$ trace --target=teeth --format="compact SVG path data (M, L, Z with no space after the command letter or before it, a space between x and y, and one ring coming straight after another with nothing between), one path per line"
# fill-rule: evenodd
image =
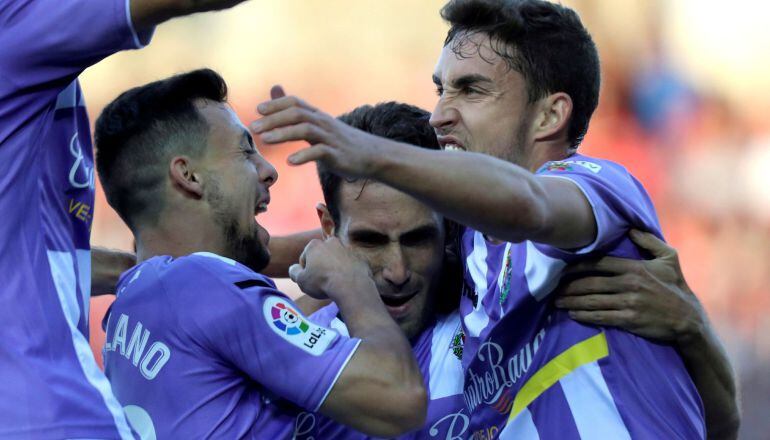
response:
M447 144L445 144L444 149L450 151L463 151L465 150L461 147L455 144L451 143Z

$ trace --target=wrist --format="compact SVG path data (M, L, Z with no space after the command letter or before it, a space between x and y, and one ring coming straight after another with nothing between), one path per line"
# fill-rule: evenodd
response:
M692 295L689 302L692 308L692 313L685 315L680 322L680 324L676 330L676 342L681 348L685 348L697 345L706 339L706 332L708 328L708 320L705 311L695 296Z

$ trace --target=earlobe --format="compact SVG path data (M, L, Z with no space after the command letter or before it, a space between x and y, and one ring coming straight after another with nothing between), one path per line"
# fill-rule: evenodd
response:
M189 196L196 198L202 198L203 194L203 186L198 174L193 171L190 159L185 156L177 156L171 159L169 166L169 172L170 178L174 187L179 189Z
M316 209L321 225L323 237L325 239L334 236L335 232L335 224L327 206L322 203L316 204Z

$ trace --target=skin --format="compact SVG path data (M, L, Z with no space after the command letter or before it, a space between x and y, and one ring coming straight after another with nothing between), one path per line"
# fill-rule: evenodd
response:
M352 183L342 183L339 189L339 225L335 224L326 206L320 205L318 211L324 235L338 237L343 245L369 265L378 291L390 315L410 340L423 331L435 314L435 297L443 259L445 236L442 217L410 196L380 183L359 181ZM408 295L409 300L401 304Z
M281 96L257 106L263 118L251 124L251 129L267 144L305 140L311 145L289 157L289 163L296 165L314 161L344 176L374 179L406 192L447 217L502 241L517 242L529 240L567 249L576 249L592 243L596 235L595 219L587 200L576 185L565 179L537 176L531 173L547 161L565 159L575 151L567 136L573 101L565 92L551 93L531 103L527 103L525 84L519 73L507 68L504 61L491 51L489 38L481 33L466 40L474 50L461 51L464 56L458 56L447 47L443 48L433 77L440 94L431 122L442 145L457 145L451 151L437 152L416 148L373 136L345 125L298 98ZM701 316L701 338L680 351L702 396L707 414L728 414L721 420L709 419L708 431L729 439L737 433L738 409L733 376L720 373L732 370L705 317ZM633 327L633 323L624 322L623 326Z
M138 262L159 255L181 256L204 250L234 259L259 272L269 261L269 234L257 221L254 215L265 211L270 198L269 190L278 178L274 167L258 153L248 132L228 105L200 99L195 106L209 127L206 151L199 157L181 155L170 158L162 211L156 224L138 226L135 231ZM336 237L324 241L314 240L307 245L298 264L290 268L290 276L309 295L315 298L330 298L337 303L346 322L351 336L361 338L361 343L340 375L320 409L321 413L370 435L381 437L396 436L421 426L424 421L427 400L421 374L412 355L410 346L400 329L385 310L367 265L344 247Z

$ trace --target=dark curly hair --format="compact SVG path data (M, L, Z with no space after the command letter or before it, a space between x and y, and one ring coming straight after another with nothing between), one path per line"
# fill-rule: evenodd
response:
M569 95L573 102L573 110L568 130L568 139L571 146L577 147L585 136L592 114L597 107L600 87L600 65L598 53L594 42L575 11L564 6L542 0L451 0L441 10L441 16L451 25L444 43L460 57L469 56L463 48L470 36L481 33L489 36L492 50L508 63L509 67L522 75L526 82L529 102L533 102L551 93L563 92Z

